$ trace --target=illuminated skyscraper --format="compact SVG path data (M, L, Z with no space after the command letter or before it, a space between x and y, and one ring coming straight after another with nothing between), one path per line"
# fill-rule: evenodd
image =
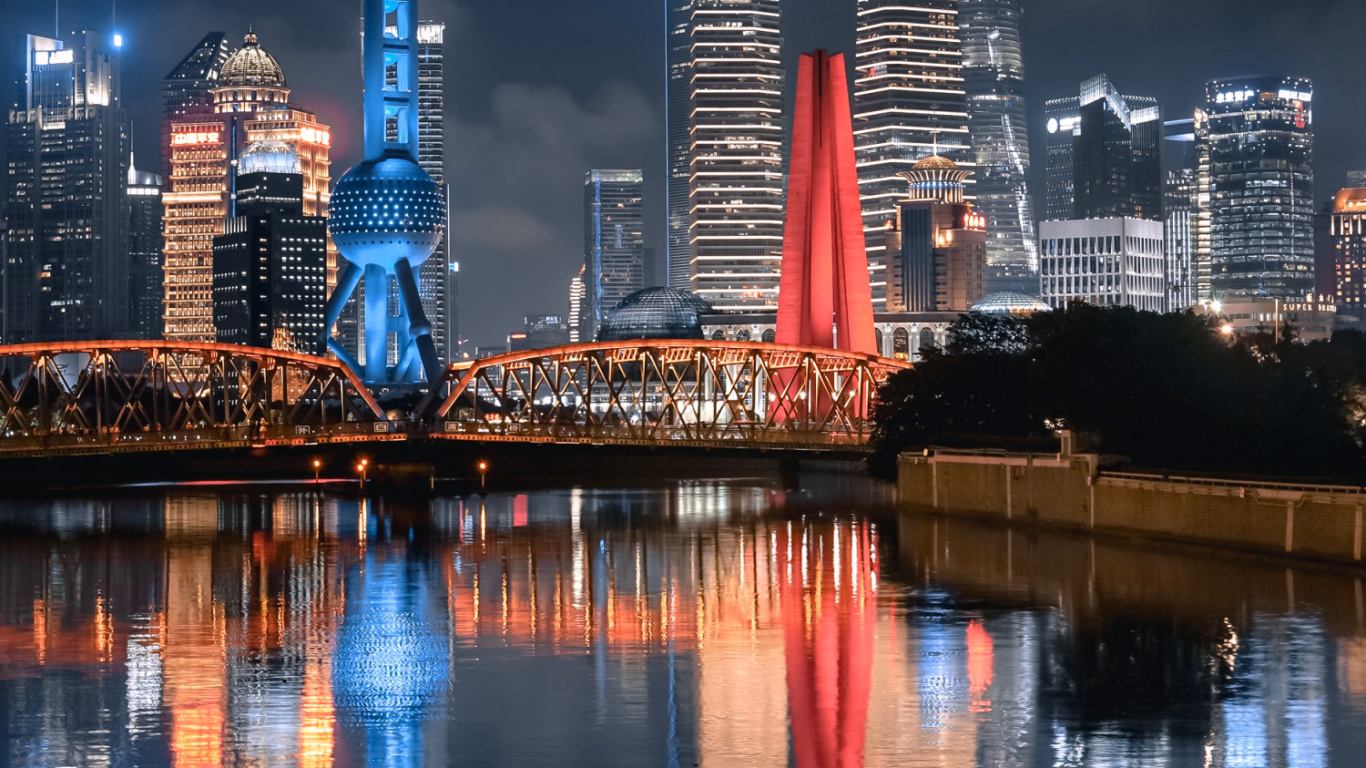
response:
M212 114L212 89L217 85L220 72L231 51L226 33L221 32L209 32L162 81L163 114L162 119L162 172L169 172L171 157L171 125L183 121L193 114Z
M585 284L590 324L585 330L591 338L608 312L627 296L644 288L645 252L643 230L643 176L641 170L592 170L586 174L584 188Z
M1029 131L1024 93L1024 70L1020 30L1021 0L959 0L959 22L962 39L964 84L967 96L968 122L977 169L975 190L977 211L987 219L988 291L1014 290L1028 294L1037 291L1038 255L1033 208L1027 184L1030 161Z
M690 242L691 200L692 58L692 18L693 0L666 0L667 88L667 241L665 282L668 286L681 290L690 290L692 253Z
M160 175L137 171L130 161L127 190L129 209L128 229L129 245L129 282L130 324L133 337L141 339L160 339L163 331L163 273L161 267L163 235L162 179Z
M444 22L422 21L417 28L418 57L418 164L442 187L449 203L450 189L445 180L444 125ZM453 300L455 277L448 233L443 231L443 237L434 254L418 268L419 288L426 313L432 325L432 336L439 360L445 365L455 358L458 345L458 308Z
M1072 219L1074 203L1073 142L1080 125L1080 100L1076 97L1048 100L1045 105L1045 121L1046 179L1044 214L1043 219L1053 221Z
M1206 103L1210 165L1211 288L1214 298L1253 297L1300 299L1314 291L1313 194L1313 157L1312 82L1302 78L1256 77L1213 80L1207 84Z
M585 312L587 293L585 277L587 264L581 266L579 271L571 281L569 291L569 308L567 318L569 333L569 342L578 343L591 340L591 334L587 329L591 327L591 323Z
M669 6L670 34L670 245L669 262L670 284L692 290L720 311L776 307L783 236L783 168L782 145L783 73L781 62L780 0L682 0ZM683 139L687 138L689 248L679 254L681 244ZM682 23L686 18L688 59L684 61ZM677 88L686 80L690 88L686 102Z
M897 203L904 197L905 183L897 174L912 171L918 161L937 153L967 168L975 164L969 140L968 113L964 79L958 0L922 0L911 5L897 0L858 0L854 121L856 152L865 229L874 230L896 219ZM875 243L869 251L875 309L884 309L886 292L885 259Z
M129 131L120 96L120 37L81 31L64 40L26 35L5 138L8 157L5 212L8 222L4 296L0 297L0 310L6 314L4 343L126 337L129 328L127 215L126 198L130 153Z
M1338 191L1332 206L1329 235L1332 251L1332 274L1330 279L1323 281L1333 284L1333 299L1341 311L1349 312L1359 317L1366 313L1366 188L1350 187Z

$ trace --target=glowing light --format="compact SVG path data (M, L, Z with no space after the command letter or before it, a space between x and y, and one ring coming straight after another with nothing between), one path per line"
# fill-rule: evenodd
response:
M172 139L172 144L176 146L197 145L218 143L220 139L220 132L201 131L199 132L185 132L173 134Z
M316 144L324 146L330 146L330 133L328 130L305 126L300 128L300 140L306 143Z
M115 33L113 36L113 46L116 48L122 48L124 41L123 35L119 33Z

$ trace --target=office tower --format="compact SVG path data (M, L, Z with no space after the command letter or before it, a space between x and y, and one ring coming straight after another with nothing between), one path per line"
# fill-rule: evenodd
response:
M161 171L169 174L172 146L171 141L171 125L181 121L192 115L212 113L212 90L218 83L219 74L231 51L225 32L210 32L164 77L162 85L162 146Z
M576 343L592 341L591 323L585 308L588 306L587 297L586 274L587 266L585 263L571 281L569 291L569 307L567 319L569 328L569 343Z
M1165 210L1165 265L1168 311L1177 311L1194 306L1197 302L1196 256L1199 188L1196 169L1184 168L1167 172Z
M789 174L788 207L783 254L782 287L777 315L776 340L782 344L834 348L871 354L876 352L866 244L863 231L844 55L819 50L800 56Z
M1178 207L1176 223L1181 225L1175 233L1178 238L1189 237L1189 242L1168 243L1168 253L1185 259L1178 249L1189 250L1189 255L1193 297L1190 305L1172 305L1172 309L1211 301L1210 276L1210 223L1211 209L1210 158L1208 136L1208 117L1204 111L1196 109L1193 118L1166 122L1165 127L1168 146L1177 149L1179 170L1176 180L1183 186L1174 196L1171 185L1173 180L1169 179L1167 204ZM1184 226L1184 212L1189 212L1189 233ZM1168 211L1168 223L1174 223L1170 211ZM1188 298L1183 294L1179 300Z
M667 235L664 283L680 290L691 290L692 252L690 242L691 203L692 91L692 22L693 0L666 0L666 33L667 57L666 88L667 137Z
M1347 187L1338 192L1332 204L1329 237L1331 248L1332 299L1342 311L1361 317L1366 313L1366 187Z
M965 95L958 0L923 0L912 5L896 0L858 0L854 108L853 122L865 229L877 228L895 217L897 204L904 194L905 182L896 174L913 170L917 161L936 153L969 167L974 161L969 139L967 100ZM876 253L873 254L874 281L878 281Z
M1080 98L1080 122L1073 141L1073 219L1128 217L1160 221L1163 190L1160 156L1163 128L1156 100L1145 97L1122 96L1103 74L1083 83Z
M777 302L783 228L783 84L779 0L691 0L688 19L690 91L687 112L689 192L689 251L682 256L669 255L671 276L681 281L681 258L687 258L687 288L721 311L773 308ZM670 139L679 137L676 102L671 107ZM677 207L670 210L670 225L679 221ZM682 160L674 153L670 175ZM676 21L682 12L675 10L669 17ZM676 206L679 192L670 201Z
M322 355L323 315L326 298L327 239L325 218L304 213L305 181L299 157L290 145L278 140L253 143L238 161L236 215L225 222L225 232L213 239L212 289L214 322L217 342Z
M330 204L330 129L312 113L289 104L290 90L278 61L260 46L255 34L248 32L243 43L222 66L215 86L210 93L212 112L194 111L170 123L171 170L163 200L165 215L165 338L184 341L211 341L216 338L212 308L212 239L223 232L225 219L235 216L238 159L249 145L265 142L284 142L298 158L303 181L302 204L303 215L327 217ZM329 245L328 285L335 284L336 255Z
M1040 223L1041 295L1044 302L1055 308L1063 308L1073 302L1083 302L1100 306L1129 306L1143 311L1163 312L1166 304L1166 277L1164 273L1164 222L1125 217L1112 218L1048 222Z
M945 157L933 156L917 163L913 170L900 174L904 184L909 182L909 191L897 205L896 217L890 225L870 235L870 243L877 237L890 255L888 269L887 312L965 312L987 296L986 220L965 198L964 192L970 174Z
M422 20L417 26L418 76L418 164L443 188L445 199L449 200L449 185L445 182L444 77L444 39L445 23ZM453 266L448 233L444 232L435 253L418 268L419 289L427 316L432 325L432 336L440 363L444 365L453 360L455 337L453 321L458 310L452 300Z
M1312 82L1304 78L1256 77L1214 80L1207 83L1205 112L1208 116L1211 198L1211 286L1214 297L1256 297L1300 299L1314 290Z
M593 170L586 173L584 189L585 284L590 322L589 333L595 336L597 328L608 312L627 296L644 288L645 250L643 232L643 176L641 170Z
M987 219L988 292L1011 290L1032 295L1038 288L1038 255L1033 207L1027 184L1030 162L1029 130L1024 90L1024 70L1020 30L1021 0L959 0L959 18L969 130L977 170L975 192L977 211Z
M328 349L369 383L382 385L434 383L443 375L417 283L417 270L436 251L446 228L446 197L443 189L417 162L419 147L419 44L416 0L363 0L363 115L365 159L347 171L335 186L328 232L348 263L327 303L323 327ZM355 294L363 275L368 289L364 295L364 346L348 349L330 333L350 298ZM391 288L397 290L396 303L390 303Z
M5 213L8 222L5 293L0 299L0 310L6 314L6 343L119 338L128 334L127 180L130 160L130 134L120 95L119 37L82 31L62 40L32 35L24 37L23 59L5 134L8 158Z
M1074 199L1073 143L1080 124L1080 100L1076 97L1048 100L1045 105L1046 135L1045 141L1046 157L1046 190L1044 212L1044 220L1066 220L1073 217Z
M163 235L162 179L160 175L138 171L130 159L127 187L129 213L128 222L130 328L134 339L160 339L163 331L162 270L161 266Z

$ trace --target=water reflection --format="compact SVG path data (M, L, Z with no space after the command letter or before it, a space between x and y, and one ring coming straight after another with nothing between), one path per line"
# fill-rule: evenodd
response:
M572 490L424 501L283 495L171 495L161 498L0 505L0 693L6 765L415 765L921 766L1326 766L1354 764L1366 718L1366 649L1360 580L1353 574L1303 571L920 518L889 519L757 479L749 482L692 482L648 490Z

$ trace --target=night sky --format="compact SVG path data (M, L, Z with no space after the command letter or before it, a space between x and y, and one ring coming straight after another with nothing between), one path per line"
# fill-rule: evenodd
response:
M642 167L647 177L647 239L662 255L664 235L664 0L421 0L421 17L447 22L447 176L453 187L452 231L455 256L462 264L461 333L474 344L500 343L525 314L565 312L568 283L582 261L581 188L585 169ZM1327 200L1352 168L1366 168L1366 103L1359 80L1366 72L1366 1L1345 0L1026 0L1024 33L1037 197L1041 191L1041 106L1045 99L1074 94L1080 80L1105 71L1123 92L1158 97L1167 120L1190 115L1208 78L1261 73L1309 76L1316 82L1317 197ZM225 30L236 45L250 23L286 71L292 103L315 112L334 128L334 179L360 157L359 2L353 0L125 0L117 5L117 27L127 38L124 91L134 124L138 166L157 171L160 80L208 30ZM786 57L818 47L853 53L855 0L785 0ZM18 65L18 34L53 32L53 4L7 2L0 24L7 73ZM110 29L110 1L68 0L62 3L61 29Z

